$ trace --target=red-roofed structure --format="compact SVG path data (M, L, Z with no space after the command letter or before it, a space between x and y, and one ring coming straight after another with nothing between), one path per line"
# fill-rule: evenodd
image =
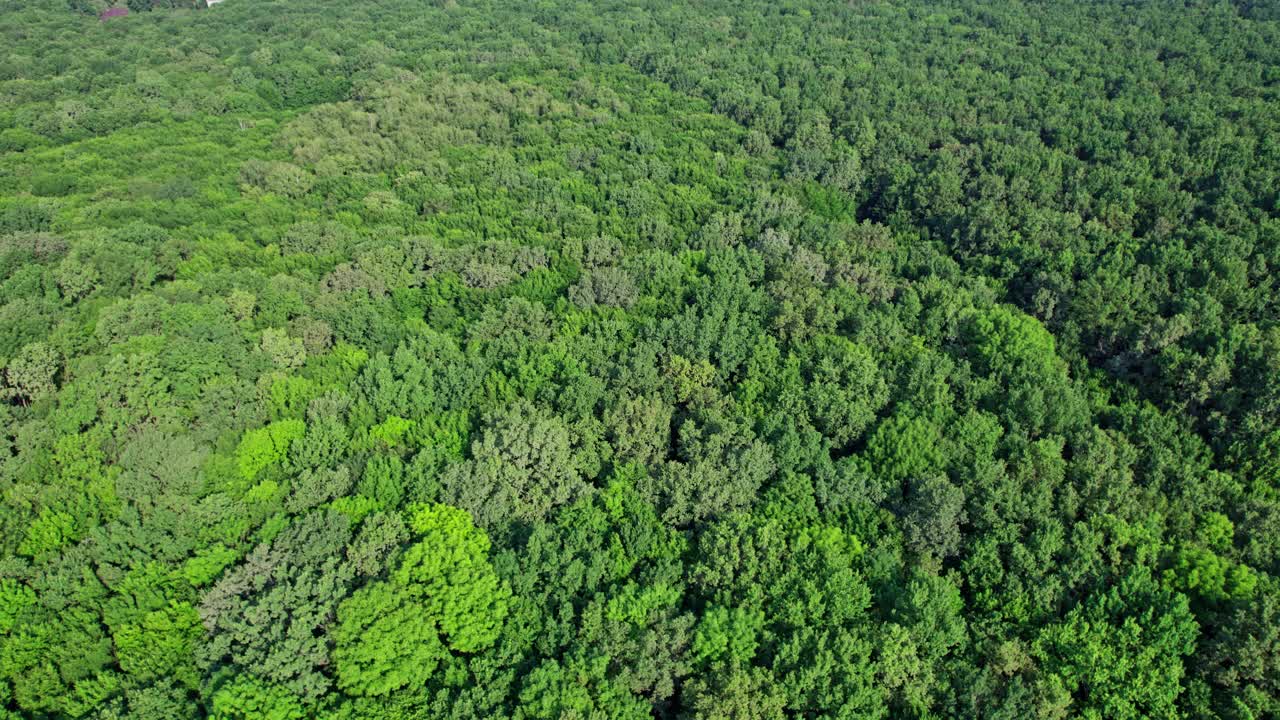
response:
M104 22L112 18L125 16L129 14L128 8L124 7L112 7L104 10L99 16L100 22Z

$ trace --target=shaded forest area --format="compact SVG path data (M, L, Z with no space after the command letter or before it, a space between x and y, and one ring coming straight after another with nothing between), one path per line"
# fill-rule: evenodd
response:
M300 2L233 0L200 11L146 2L104 23L93 3L41 0L0 9L0 718L513 718L725 718L1258 719L1280 716L1280 129L1280 13L1271 2L787 1Z

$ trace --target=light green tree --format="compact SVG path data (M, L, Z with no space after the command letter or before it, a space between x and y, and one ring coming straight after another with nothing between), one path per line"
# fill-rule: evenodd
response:
M467 512L442 504L418 506L410 510L408 525L418 540L405 551L399 566L386 581L375 582L356 592L339 606L334 655L340 687L354 695L382 695L409 685L422 685L429 679L448 649L471 654L491 646L496 640L508 611L509 587L499 579L488 560L489 540L483 531L474 526Z

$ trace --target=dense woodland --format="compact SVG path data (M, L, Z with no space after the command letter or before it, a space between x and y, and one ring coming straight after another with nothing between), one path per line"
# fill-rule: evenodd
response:
M100 22L98 0L5 0L0 18L0 717L113 719L724 718L1256 719L1280 717L1280 101L1280 6L1269 2L665 0L374 2L229 0L211 9L131 0L131 15Z

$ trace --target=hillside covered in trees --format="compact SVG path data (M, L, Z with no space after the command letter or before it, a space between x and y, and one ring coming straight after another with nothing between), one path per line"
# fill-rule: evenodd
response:
M5 1L0 16L0 718L643 719L1031 718L1260 720L1280 716L1280 9L1268 2L941 0L631 0L499 2L229 0L209 9L144 1L104 22L93 0Z

